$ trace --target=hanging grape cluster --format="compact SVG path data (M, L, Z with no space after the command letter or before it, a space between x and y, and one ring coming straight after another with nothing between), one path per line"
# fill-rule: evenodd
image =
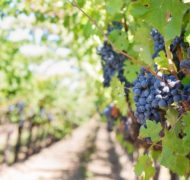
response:
M190 57L190 48L187 47L183 40L182 34L180 37L176 37L172 42L170 49L174 59L174 63L180 68L178 68L180 72L175 76L171 74L164 74L158 71L156 63L154 64L157 75L156 76L146 70L146 69L142 68L137 78L134 82L133 92L135 93L134 99L136 107L136 111L135 114L137 118L139 123L145 124L147 119L151 120L160 121L164 120L164 115L167 109L174 104L178 104L185 100L190 102L190 85L183 86L180 80L184 77L184 73L188 74L190 70L190 60L189 58L185 60L180 61L177 55L178 48L183 48L187 50L188 57ZM154 53L152 57L154 58L158 56L160 51L165 51L164 39L160 33L155 29L150 32L154 42Z
M128 81L126 79L124 75L124 65L126 60L127 60L125 56L123 54L115 52L112 46L105 40L102 46L99 46L97 49L97 54L100 55L101 59L101 62L103 70L103 76L104 82L103 80L104 87L109 87L110 85L111 80L114 75L118 75L117 76L120 81L120 82L124 83L125 88L125 92L126 94L128 93L128 89L130 85ZM108 27L107 35L108 35L114 30L121 30L123 27L121 23L117 22L113 22L112 24L113 25Z
M158 56L160 51L166 50L165 49L165 44L164 39L160 33L155 29L152 29L151 34L152 38L154 42L154 55L153 53L152 58L154 58Z

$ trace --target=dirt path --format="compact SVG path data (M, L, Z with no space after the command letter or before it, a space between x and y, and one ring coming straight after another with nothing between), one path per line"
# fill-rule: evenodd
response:
M0 170L0 180L126 180L130 179L131 180L135 179L131 163L125 153L120 146L115 140L114 135L108 133L104 125L95 120L91 120L91 121L75 130L71 136L61 141L42 151L38 154L33 156L24 162L15 164L14 166L8 168L3 166Z
M115 140L114 133L108 133L104 125L102 123L97 134L97 136L95 144L96 149L94 153L91 157L91 159L89 163L88 164L87 170L88 180L125 180L129 179L131 180L135 179L135 176L133 172L132 164L121 147Z

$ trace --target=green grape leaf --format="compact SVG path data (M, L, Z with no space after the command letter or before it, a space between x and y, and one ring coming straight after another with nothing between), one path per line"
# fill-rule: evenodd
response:
M175 165L175 157L172 152L168 147L163 146L163 147L159 160L161 164L162 165L166 167L171 168L169 167L173 165L174 163Z
M160 160L159 158L160 163L170 169L174 172L180 174L178 175L183 175L187 173L189 171L189 167L190 167L189 161L186 156L187 155L189 154L190 150L190 132L189 134L190 126L190 113L188 113L182 118L183 130L186 135L182 138L179 137L179 132L180 132L179 130L177 134L175 131L176 127L172 127L174 128L169 131L166 131L162 143L163 149L161 153ZM179 165L180 163L180 167Z
M140 156L138 160L136 165L135 166L135 172L137 176L141 176L144 171L145 173L145 179L147 179L147 180L151 178L153 175L154 177L155 171L155 170L152 164L153 164L152 161L148 155L144 155Z
M183 116L184 128L183 130L187 137L188 135L190 138L190 112L187 113Z
M84 0L77 0L77 4L81 7L83 7L86 1Z
M135 3L131 3L129 6L129 11L131 15L135 18L141 18L142 20L142 18L148 11L148 9L144 6L143 6L141 2L133 2Z
M87 38L91 36L91 34L93 34L92 24L89 22L88 22L83 26L82 30L83 28L83 35Z
M174 131L167 131L166 130L165 135L162 142L164 147L168 147L170 150L170 151L181 154L184 153L184 147L182 146L183 140L178 137L178 135L176 135Z
M188 6L183 4L182 2L174 0L163 0L157 1L151 0L150 2L150 6L148 7L149 11L147 14L146 19L150 24L151 25L156 28L162 33L166 40L169 40L174 38L175 36L180 35L181 30L182 20L184 14L188 8Z
M190 20L189 22L190 17L190 13L187 13L185 17L184 18L184 22L187 24L185 30L185 41L189 43L190 46Z
M161 56L159 56L154 59L155 63L156 65L157 63L158 68L161 69L165 69L165 70L169 69L170 66L167 58L165 55L166 54L162 51L158 54Z
M144 62L145 64L149 64L149 65L153 64L152 55L151 53L152 49L152 41L150 36L150 32L149 29L148 29L144 27L139 27L136 31L135 29L134 39L134 43L133 50L138 53L138 58L139 60Z
M163 142L162 140L163 147L165 147L169 148L171 152L175 153L177 155L181 155L186 156L188 153L189 155L190 149L189 145L190 141L190 137L188 133L184 138L179 138L179 133L176 133L176 132L172 130L173 131L167 131L165 132L165 136L163 138Z
M187 85L190 84L190 76L185 76L187 77L184 77L181 81L183 85Z
M158 1L152 0L150 0L145 3L143 1L136 3L133 2L130 9L132 14L134 17L138 17L141 21L145 21L147 23L151 26L157 29L164 37L166 41L173 39L175 36L180 35L183 17L189 6L177 0L162 0ZM143 12L137 12L139 11L137 10L141 11Z
M113 30L109 35L109 37L108 37L110 41L111 41L115 48L119 49L120 50L126 50L127 52L128 46L128 37L126 32L118 30Z
M125 62L124 75L128 81L132 83L136 78L137 78L140 67L138 65L134 64L129 61L127 61Z
M166 70L171 69L171 66L175 71L176 73L177 71L177 69L174 63L172 62L174 61L170 61L170 64L166 56L165 55L165 54L162 50L159 54L159 56L154 59L154 60L158 67L158 69Z
M130 88L129 91L129 102L131 103L131 107L134 112L136 111L136 106L134 100L134 94L132 90Z
M186 153L187 155L190 151L190 137L189 136L185 136L183 139L183 144L182 144L184 148L184 150Z
M189 168L190 166L189 161L185 156L179 155L174 154L168 147L163 147L161 155L159 160L161 165L162 165L170 169L174 172L180 175L183 175L189 172Z
M150 152L151 156L154 160L156 160L160 157L161 151L156 150L152 149Z
M181 155L177 155L176 158L176 162L174 168L174 172L176 172L180 175L183 175L188 173L189 171L190 166L188 158Z
M123 4L123 0L110 0L112 1L108 0L106 4L106 8L108 13L112 15L112 16L117 13L121 10Z
M111 94L113 99L114 99L117 106L121 111L124 114L126 114L127 110L127 106L125 98L124 85L124 84L119 81L117 77L113 76L115 77L112 77L111 84L111 90L112 90Z
M154 122L156 121L147 120L146 123L147 128L146 128L142 126L140 129L140 138L143 138L150 137L153 142L157 142L161 139L160 138L159 134L162 129L161 124L159 123Z
M169 122L172 127L175 125L178 119L178 113L175 109L171 108L170 107L167 111L165 116L167 121Z

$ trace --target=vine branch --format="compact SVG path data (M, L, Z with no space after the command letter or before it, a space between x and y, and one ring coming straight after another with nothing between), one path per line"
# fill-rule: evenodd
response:
M95 26L100 32L104 37L106 35L103 33L103 29L100 27L96 21L97 20L95 20L90 16L81 8L80 7L77 3L76 1L70 2L71 1L67 1L74 7L75 7L85 15L94 26L95 24ZM114 47L113 43L108 39L107 40L111 45L113 47L113 51L114 50L119 53L124 55L125 56L134 63L135 63L146 65L143 63L139 63L139 61L135 59L135 58L131 56L127 53L120 50Z
M96 21L97 20L95 20L84 11L78 4L75 0L72 2L68 0L69 3L74 7L75 7L85 15L89 20L89 22L90 20L92 24L95 25L95 26L104 37L105 34L103 32L103 30L98 24Z
M154 76L158 78L159 80L163 81L163 79L156 74L157 73L153 71L150 66L144 63L143 62L136 59L127 53L116 48L113 43L112 43L110 39L107 39L107 40L110 44L115 52L119 53L123 55L129 59L132 63L137 64L142 66L146 66L147 67L143 67ZM105 36L104 32L103 34L103 29L99 26L97 22L82 9L75 0L72 2L68 0L69 3L74 7L75 7L88 18L90 22L94 25L95 25L95 26L102 35Z

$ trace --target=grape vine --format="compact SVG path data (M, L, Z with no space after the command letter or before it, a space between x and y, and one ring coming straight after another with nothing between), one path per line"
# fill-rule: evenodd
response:
M180 127L179 122L184 123L185 119L189 118L190 102L190 81L189 77L190 71L190 48L188 42L185 40L187 33L184 25L181 29L179 33L171 37L169 42L167 35L163 33L162 27L151 28L148 26L149 33L148 37L154 46L150 48L155 52L150 51L151 57L150 65L141 67L140 71L133 82L127 87L129 95L133 92L133 99L126 97L128 111L126 116L127 118L124 124L124 128L119 128L119 132L123 134L125 141L132 143L137 149L143 146L146 153L151 149L154 151L158 151L160 155L160 164L166 166L173 172L182 175L186 172L186 166L181 170L175 165L167 164L166 153L165 149L169 148L171 152L170 158L176 161L174 154L180 151L171 147L167 143L178 141L183 141L187 144L188 138L183 129L184 125ZM101 56L104 79L104 86L106 87L111 86L112 77L117 73L118 79L126 84L128 77L127 75L123 73L123 69L128 69L124 62L126 49L121 51L125 53L117 54L114 50L114 44L107 43L109 42L104 40L104 45L98 50L98 54ZM143 170L138 171L138 168L144 169L146 177L152 177L155 173L148 175L142 164L141 166L142 161L140 156L135 170L138 175L142 175ZM108 27L107 37L115 29L112 27ZM133 28L130 29L130 22L127 23L127 30L133 31ZM175 140L168 140L170 134L175 137ZM148 154L147 161L151 161L150 156L152 155ZM185 162L190 160L185 156L183 156ZM190 151L183 150L186 152L185 155L190 154ZM116 55L121 55L122 60ZM128 58L128 61L132 60L134 58ZM140 60L138 60L140 65L142 64ZM173 131L177 131L174 136ZM140 15L134 14L134 17ZM120 26L119 31L123 28ZM132 52L130 48L128 52ZM142 7L146 7L143 4ZM135 108L131 106L135 105ZM120 124L123 124L121 120ZM154 129L157 129L154 133ZM143 154L142 158L145 158Z
M135 171L138 176L144 176L145 179L157 178L159 166L164 166L170 170L172 175L188 177L190 173L190 72L190 10L189 1L185 0L163 1L150 0L148 1L121 0L113 1L86 1L82 0L64 1L48 1L48 5L31 0L31 2L25 1L16 1L10 6L8 2L3 1L0 5L2 10L3 18L9 15L15 17L32 14L36 20L36 25L44 27L53 32L55 31L63 41L58 42L62 45L66 45L71 51L73 56L77 56L82 67L85 63L81 62L85 58L91 65L95 66L94 71L98 71L97 76L93 76L97 83L92 88L97 95L96 106L102 111L110 103L116 103L120 113L114 117L114 123L108 123L110 130L114 129L118 133L124 137L122 142L127 150L132 146L134 153L132 159L135 163ZM11 88L7 88L6 97L11 98L17 90L15 82L21 82L17 76L17 71L14 71L15 77L15 81L9 76L3 76L9 71L14 72L8 68L6 61L3 61L1 68L4 73L1 77L5 77L11 86ZM99 77L99 64L101 64L103 75L103 86L99 86L102 83ZM106 118L111 118L109 107L105 112ZM94 53L96 48L101 61L98 61ZM14 49L13 55L19 48L9 48L6 54L9 54L9 49ZM20 84L21 90L25 90L25 85ZM7 32L2 32L4 38L7 36ZM11 43L6 47L12 47L15 43ZM102 45L97 48L98 42L102 42ZM5 41L1 41L3 45L1 49L5 46ZM6 55L2 55L1 59L6 59ZM69 40L65 39L70 32ZM10 107L11 112L15 107ZM11 59L18 56L14 55ZM138 158L134 155L139 154Z

